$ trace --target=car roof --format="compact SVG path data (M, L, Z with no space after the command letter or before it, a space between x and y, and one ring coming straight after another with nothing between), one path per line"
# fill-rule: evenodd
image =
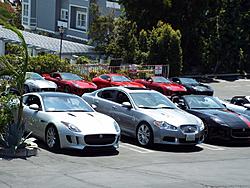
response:
M126 92L127 93L145 93L145 91L148 92L157 92L154 90L146 88L130 87L116 86L118 87L107 87L100 90L108 90L112 89Z
M102 74L102 75L115 76L126 76L122 74L113 73L109 73L111 74ZM101 76L101 75L100 74L100 76Z

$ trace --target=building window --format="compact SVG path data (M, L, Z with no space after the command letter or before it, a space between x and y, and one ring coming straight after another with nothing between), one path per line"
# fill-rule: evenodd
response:
M29 15L29 4L24 3L23 6L23 16L24 16L28 17Z
M86 30L87 22L87 13L82 11L77 11L76 16L76 28L81 29L82 29Z
M66 21L68 20L68 10L66 9L61 9L61 18L59 19Z

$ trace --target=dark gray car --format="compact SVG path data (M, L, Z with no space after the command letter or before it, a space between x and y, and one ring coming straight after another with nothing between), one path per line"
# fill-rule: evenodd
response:
M176 107L167 97L156 91L139 88L110 87L106 88L100 89L91 93L86 93L82 96L90 105L94 105L97 111L113 117L118 123L122 131L122 134L135 137L140 145L147 146L151 145L153 143L174 144L193 145L201 143L204 139L203 133L204 125L202 121L198 118Z

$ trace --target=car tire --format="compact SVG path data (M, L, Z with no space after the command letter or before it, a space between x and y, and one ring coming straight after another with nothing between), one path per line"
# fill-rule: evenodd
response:
M45 136L45 140L46 144L50 151L51 150L55 151L59 149L60 149L60 141L58 132L55 126L53 125L49 125L46 129Z
M204 129L204 142L209 142L210 141L209 136L209 130L208 125L204 123L205 128ZM203 120L203 122L204 122L204 121Z
M153 142L153 132L151 128L148 123L144 122L140 124L139 123L136 133L136 137L138 144L145 147L149 147L152 146Z
M29 93L30 91L28 86L26 85L24 85L24 93Z
M64 91L66 93L70 93L71 92L70 87L71 86L65 86Z

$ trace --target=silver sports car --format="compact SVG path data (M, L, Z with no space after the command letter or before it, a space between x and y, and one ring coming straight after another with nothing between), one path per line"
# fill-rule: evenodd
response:
M51 81L45 80L42 76L37 73L31 72L27 72L25 78L26 80L24 85L24 89L25 93L33 92L46 91L56 91L57 87L56 83L55 83Z
M176 107L167 97L156 91L139 88L111 87L97 90L91 93L85 93L82 97L99 112L106 114L114 118L119 124L123 134L130 136L135 137L140 145L149 146L154 143L173 144L193 145L201 143L204 139L204 124L200 119Z
M28 93L23 96L25 129L32 132L33 135L41 139L45 142L49 149L70 148L79 149L83 149L87 146L92 147L112 146L115 150L119 146L118 144L120 136L120 130L119 126L115 120L108 116L94 111L82 98L72 94L53 92L38 92L36 93Z

